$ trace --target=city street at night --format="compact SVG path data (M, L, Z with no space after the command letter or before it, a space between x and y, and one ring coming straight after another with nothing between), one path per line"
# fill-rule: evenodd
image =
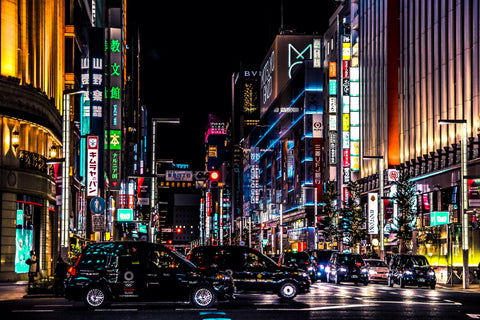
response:
M310 293L298 296L292 301L282 300L272 294L238 294L234 302L221 302L213 307L204 309L196 308L189 304L176 302L114 302L104 308L92 310L78 302L74 304L61 298L50 296L33 296L0 302L0 309L2 316L8 319L24 319L29 317L37 319L104 319L114 317L118 320L123 319L158 319L161 314L161 319L233 319L372 319L480 319L480 311L478 304L480 292L477 284L468 290L438 286L435 290L414 287L400 288L396 286L391 288L383 284L371 284L367 286L350 284L337 285L317 282L313 285ZM25 288L18 286L18 291Z
M380 319L480 319L480 0L244 0L236 1L0 0L0 319L123 320L129 319L233 320Z

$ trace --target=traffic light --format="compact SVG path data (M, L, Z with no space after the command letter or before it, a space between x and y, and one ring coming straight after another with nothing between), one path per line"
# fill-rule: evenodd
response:
M210 172L208 171L196 171L194 174L195 180L200 181L204 180L208 180L210 177Z
M209 177L210 180L214 181L218 181L219 179L219 172L217 171L211 171Z
M220 177L220 175L218 171L211 171L209 174L209 178L211 185L211 187L217 187L218 185L218 181Z
M478 221L480 217L479 216L479 215L475 210L472 215L472 228L475 230L479 229L479 221Z
M176 233L179 234L183 231L182 230L181 228L176 228Z

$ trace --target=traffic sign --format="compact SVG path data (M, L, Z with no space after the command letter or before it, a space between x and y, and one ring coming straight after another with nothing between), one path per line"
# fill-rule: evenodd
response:
M104 212L106 207L106 204L103 198L99 197L94 197L90 202L90 207L91 211L95 214L100 214Z

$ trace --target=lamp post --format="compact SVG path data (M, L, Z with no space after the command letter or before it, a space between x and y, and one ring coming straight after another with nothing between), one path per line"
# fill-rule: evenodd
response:
M466 144L467 140L467 120L463 119L440 119L437 123L441 125L456 124L461 124L461 164L460 173L462 196L461 210L460 211L462 219L462 238L463 260L463 288L469 288L469 274L468 257L469 253L468 234L468 216L467 212L468 206L468 199L467 182L465 178L467 175L467 148Z
M180 118L152 118L152 166L151 170L152 174L151 188L151 192L150 207L151 207L149 221L149 234L150 236L149 241L153 243L155 240L154 228L152 225L152 217L157 211L156 207L157 195L157 184L156 161L156 123L167 124L180 124Z
M379 231L380 253L380 257L383 261L385 257L384 246L384 201L383 197L384 191L384 180L383 182L384 174L384 161L383 156L363 156L364 161L365 160L375 159L379 160L379 217Z
M71 144L70 137L71 139L70 128L70 96L77 94L87 94L89 91L81 90L65 90L63 93L62 126L62 140L63 150L62 154L64 162L62 166L62 203L60 227L60 251L63 258L68 258L69 242L69 231L70 201L70 150Z
M317 227L318 211L318 187L316 186L303 186L304 189L312 189L314 193L313 197L314 199L314 225L313 223L314 229L314 249L318 249L318 231Z

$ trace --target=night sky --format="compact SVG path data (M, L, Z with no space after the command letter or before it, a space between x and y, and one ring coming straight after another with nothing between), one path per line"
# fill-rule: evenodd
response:
M208 119L208 114L211 113L228 121L231 113L231 77L233 72L239 71L241 64L251 69L258 69L281 26L281 0L240 0L238 1L160 1L161 5L149 6L152 2L140 1L129 1L128 18L139 24L141 41L141 103L147 106L150 117L178 117L182 121L180 125L161 141L164 146L164 154L157 154L157 158L173 158L176 163L189 163L194 170L202 170L204 162L204 134ZM284 0L284 29L310 34L315 33L322 34L328 26L328 20L338 4L333 0Z

